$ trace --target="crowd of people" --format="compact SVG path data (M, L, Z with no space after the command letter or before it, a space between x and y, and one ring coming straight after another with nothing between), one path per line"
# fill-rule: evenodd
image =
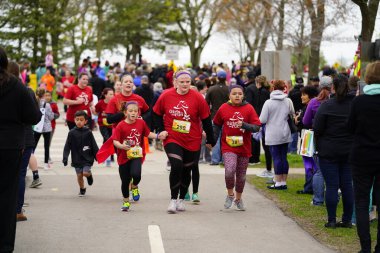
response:
M200 179L199 164L224 165L226 194L224 208L228 209L234 206L241 211L246 210L242 195L248 166L260 163L261 145L264 149L266 169L257 176L268 178L268 189L278 191L293 190L300 194L311 194L311 206L325 206L327 213L326 228L349 228L356 224L363 252L370 252L371 242L369 231L369 208L372 204L378 206L380 161L376 154L380 151L380 135L375 125L380 118L380 61L368 64L365 74L366 85L362 91L358 86L359 78L327 67L321 70L320 75L306 80L302 77L285 80L269 80L261 74L261 66L250 63L234 64L230 68L225 64L214 64L193 68L189 65L179 68L173 63L152 67L148 64L126 63L123 69L119 63L111 65L107 60L103 67L98 59L84 59L78 70L70 70L66 64L56 67L51 51L36 69L38 85L33 97L28 87L28 68L11 70L5 51L0 49L0 104L7 103L12 92L18 92L25 97L15 108L20 107L14 115L0 114L0 123L6 122L10 126L1 130L0 161L2 165L7 164L7 180L2 178L6 191L1 191L1 197L9 203L2 211L8 215L1 218L0 225L10 227L6 234L0 236L5 249L13 249L15 222L27 219L22 210L25 188L25 177L28 164L33 174L32 188L42 184L33 153L42 134L44 141L44 169L50 169L50 154L49 150L55 127L55 120L60 116L57 105L52 99L52 93L63 99L65 107L65 121L69 132L63 152L62 164L67 165L71 154L71 165L76 171L80 197L86 196L85 177L89 186L95 182L91 169L95 161L111 166L117 161L121 181L122 211L130 211L132 201L140 201L139 184L141 180L141 171L146 153L146 144L155 141L157 149L161 145L168 158L170 197L167 212L171 214L186 211L185 201L200 202L199 187ZM294 189L286 183L289 172L288 153L297 153L305 140L305 131L314 137L312 155L303 155L305 182L303 189ZM92 132L98 128L103 137L103 143L99 149ZM341 220L337 221L336 210L340 198L343 203L343 214ZM192 195L188 190L192 181Z

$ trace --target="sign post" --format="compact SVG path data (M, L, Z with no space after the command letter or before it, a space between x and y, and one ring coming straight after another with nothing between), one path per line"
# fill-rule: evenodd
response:
M165 52L166 60L178 60L179 58L179 51L180 47L177 45L168 45L166 46L165 47Z

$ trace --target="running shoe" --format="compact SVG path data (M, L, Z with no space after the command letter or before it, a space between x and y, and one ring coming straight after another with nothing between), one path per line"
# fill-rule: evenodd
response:
M201 202L200 201L198 194L199 193L193 193L192 196L192 202L197 203Z
M261 174L257 174L258 177L271 178L275 177L274 176L272 172L265 169Z
M190 197L189 192L187 192L184 199L186 201L190 201Z
M121 206L121 211L127 212L128 211L129 211L130 206L130 202L127 201L126 203L124 200L122 207Z
M36 188L41 185L42 185L42 180L41 182L40 178L36 178L38 179L33 180L30 186L30 188Z
M139 202L140 197L139 190L138 188L134 188L130 191L132 191L132 196L133 200L137 202L138 200Z
M184 200L182 199L178 199L176 205L176 210L179 211L185 211L185 209Z
M48 163L44 163L44 168L43 166L44 170L50 170L50 164Z
M175 199L171 199L171 200L168 207L167 212L171 214L175 214L177 210L177 200Z
M243 202L241 198L240 200L235 200L234 203L236 206L237 210L241 211L245 211L245 207Z
M87 178L88 185L92 185L93 183L93 178L92 173L89 177L85 177Z
M82 189L80 187L80 191L78 195L80 197L84 197L86 193L86 188Z
M231 196L227 195L226 198L224 206L225 209L228 209L232 207L234 199L234 196Z

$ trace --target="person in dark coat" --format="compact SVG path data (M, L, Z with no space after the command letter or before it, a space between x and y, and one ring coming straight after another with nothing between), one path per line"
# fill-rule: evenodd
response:
M16 232L16 218L17 192L19 180L19 176L23 150L25 147L25 125L36 125L40 120L42 115L40 111L28 90L16 77L8 73L8 58L4 49L0 47L0 108L4 108L0 113L0 172L1 170L0 184L0 252L13 252Z
M140 96L144 99L146 103L149 107L148 111L142 116L144 120L147 124L150 129L153 130L152 125L152 118L151 113L153 106L154 99L155 95L150 82L148 76L145 75L141 77L141 86L137 87L134 93Z
M297 77L296 80L296 84L293 89L289 92L288 97L292 100L296 114L300 113L304 106L302 103L301 96L301 90L304 86L303 79L302 77ZM293 140L289 145L288 149L288 153L293 153L293 154L297 153L298 138L298 134L297 132L292 134L292 138Z

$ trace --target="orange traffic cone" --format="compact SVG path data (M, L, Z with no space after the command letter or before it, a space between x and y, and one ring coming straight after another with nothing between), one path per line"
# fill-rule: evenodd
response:
M144 144L145 152L148 153L152 153L150 150L149 145L149 141L147 137L144 137Z

